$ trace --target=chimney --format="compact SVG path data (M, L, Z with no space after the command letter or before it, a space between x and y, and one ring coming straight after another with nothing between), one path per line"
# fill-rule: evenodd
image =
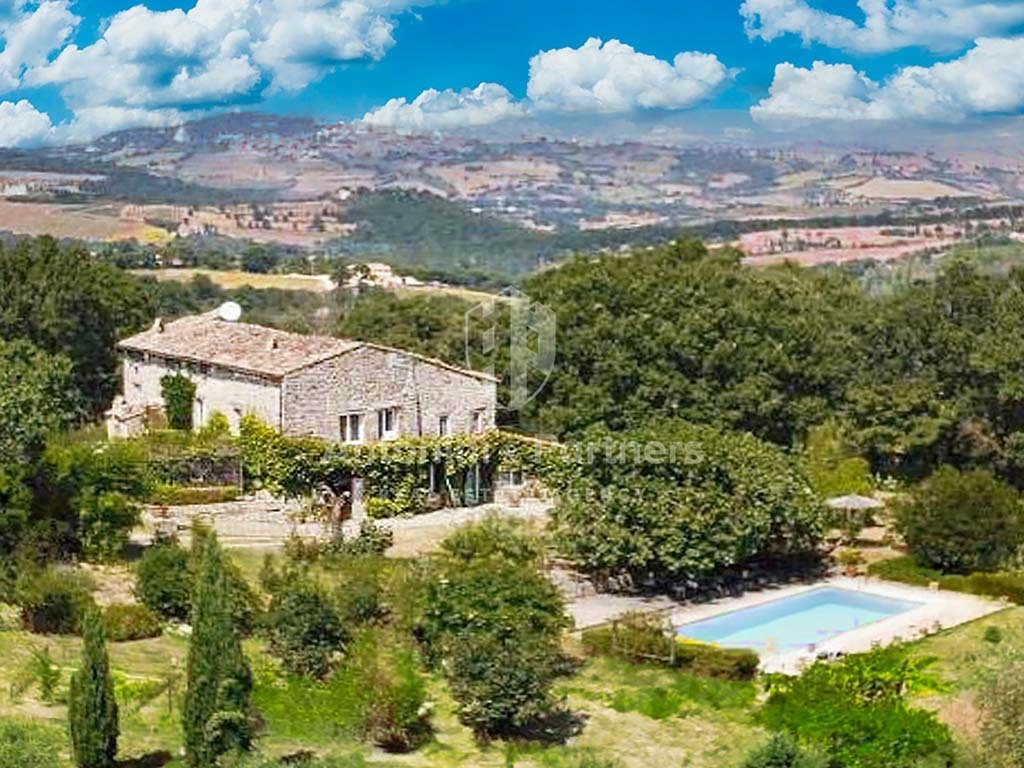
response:
M157 333L162 333L165 327L163 317L159 317L155 319L152 328L152 330Z

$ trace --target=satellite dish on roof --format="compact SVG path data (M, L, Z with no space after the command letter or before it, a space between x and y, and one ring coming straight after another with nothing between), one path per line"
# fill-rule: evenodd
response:
M222 321L233 323L238 321L241 317L243 312L242 308L238 303L229 301L221 305L217 310L217 315Z

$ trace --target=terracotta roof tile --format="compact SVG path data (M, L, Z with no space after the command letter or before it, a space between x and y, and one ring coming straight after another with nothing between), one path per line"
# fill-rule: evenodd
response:
M227 322L213 315L189 316L163 324L159 320L149 329L120 342L119 348L202 364L207 364L277 378L360 347L358 342L327 337L296 334L251 324Z

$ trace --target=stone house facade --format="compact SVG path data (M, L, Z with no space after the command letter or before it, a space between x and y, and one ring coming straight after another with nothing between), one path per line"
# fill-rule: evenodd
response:
M248 413L292 436L311 436L337 442L370 443L408 436L430 436L487 431L495 426L497 380L488 374L459 368L409 352L361 342L289 333L251 324L230 322L212 314L184 318L166 323L158 319L150 329L122 341L118 346L123 362L123 391L108 413L108 433L113 437L127 437L143 431L150 417L163 411L162 379L169 375L183 375L194 383L193 428L203 427L214 413L224 414L234 432Z

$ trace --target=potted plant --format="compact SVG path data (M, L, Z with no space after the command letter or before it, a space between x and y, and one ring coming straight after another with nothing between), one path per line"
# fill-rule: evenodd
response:
M863 555L860 550L853 548L849 548L840 552L837 557L837 562L844 568L844 572L846 576L854 577L858 575L860 566L864 564L865 560Z

